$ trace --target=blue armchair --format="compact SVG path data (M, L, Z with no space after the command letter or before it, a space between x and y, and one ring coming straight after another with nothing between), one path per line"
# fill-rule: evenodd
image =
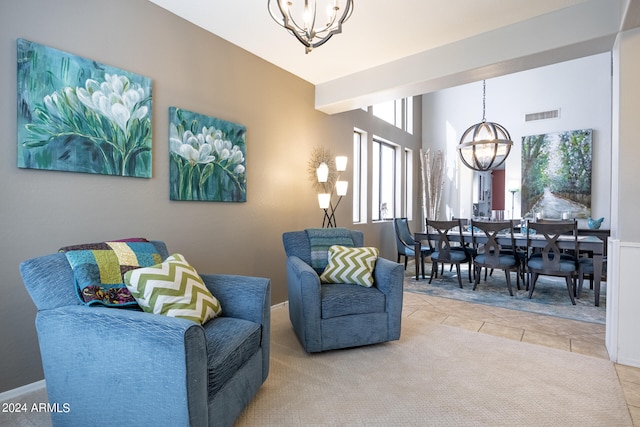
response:
M403 265L378 257L373 272L374 284L371 288L350 284L321 284L319 275L322 271L312 267L310 240L306 231L295 231L282 234L286 256L289 308L289 316L295 332L305 351L310 353L342 348L354 347L400 339L403 295ZM363 232L350 230L351 238L355 247L363 247Z
M37 308L36 323L49 403L68 404L68 410L51 414L55 426L124 426L131 425L176 426L231 426L267 378L269 367L270 312L270 281L264 278L224 275L201 275L206 285L222 306L222 315L201 325L190 320L146 313L138 310L84 305L79 299L74 281L74 274L64 254L59 253L24 261L20 267L23 281ZM164 242L153 241L163 259L169 256Z

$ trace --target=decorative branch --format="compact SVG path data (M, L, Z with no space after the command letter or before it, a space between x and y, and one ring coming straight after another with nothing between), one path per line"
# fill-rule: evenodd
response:
M442 151L439 150L434 153L431 152L431 149L427 149L426 153L421 154L421 165L423 169L423 188L423 203L423 212L426 212L425 218L438 219L440 208L442 193L444 185L444 157ZM427 209L424 208L424 202L425 198L428 203ZM424 196L426 191L426 198Z

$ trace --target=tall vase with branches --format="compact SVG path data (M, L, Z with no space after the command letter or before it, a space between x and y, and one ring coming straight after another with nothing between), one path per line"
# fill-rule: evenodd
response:
M444 156L441 150L433 152L428 148L425 153L421 148L420 153L422 180L422 210L424 218L438 219L440 208L442 193L444 186Z

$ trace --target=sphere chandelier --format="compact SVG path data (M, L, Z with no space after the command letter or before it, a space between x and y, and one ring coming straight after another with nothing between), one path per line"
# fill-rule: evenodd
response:
M342 25L351 15L353 11L353 0L268 0L268 9L271 16L278 24L285 28L305 46L305 53L309 53L315 48L325 43L334 35L342 32ZM321 12L326 9L326 14Z
M502 165L508 156L513 143L509 133L502 125L492 122L487 122L485 117L486 101L486 83L483 79L483 114L482 121L468 128L463 134L457 148L462 162L468 167L477 171L487 171L495 169Z

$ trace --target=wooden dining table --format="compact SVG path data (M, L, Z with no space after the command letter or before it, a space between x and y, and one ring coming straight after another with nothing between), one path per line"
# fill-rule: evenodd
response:
M599 307L601 281L603 266L603 257L605 249L604 241L599 238L594 236L587 235L585 236L578 236L578 250L591 253L592 254L594 271L593 275L594 291L594 305ZM416 280L420 278L420 258L422 242L429 239L434 240L438 240L438 234L423 231L414 233L415 245L415 252ZM558 247L562 249L574 249L574 245L573 236L561 236L558 240ZM546 244L544 237L540 235L530 235L530 245L533 247L543 248ZM515 244L519 247L527 247L527 235L519 233L514 233ZM511 245L511 237L506 235L503 237L498 236L498 243L507 246ZM472 233L466 231L461 234L465 244L470 244L472 240ZM460 242L460 233L456 232L451 232L449 236L450 241ZM486 242L487 238L483 235L476 235L476 241L481 243ZM422 275L426 273L423 270Z

